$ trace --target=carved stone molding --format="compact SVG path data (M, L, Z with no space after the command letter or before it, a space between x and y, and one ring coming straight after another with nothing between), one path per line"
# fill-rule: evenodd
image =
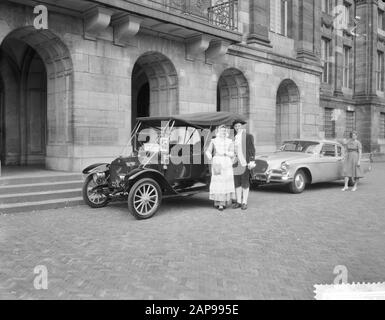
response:
M105 30L107 29L110 24L113 11L106 8L100 7L96 7L87 11L84 15L84 35L86 39L92 40L96 40L99 35Z
M383 45L385 45L385 34L378 33L378 41Z
M210 43L209 47L206 51L206 63L211 64L212 64L217 60L225 56L231 44L230 42L222 40L212 40Z
M330 14L323 13L321 19L323 27L324 25L327 28L331 29L333 26L334 20L333 16L329 15Z
M209 48L210 42L213 38L211 36L204 34L203 34L191 38L186 40L186 59L189 60L195 60L199 55L203 53Z
M136 36L140 29L141 24L143 20L142 18L127 14L113 20L112 23L114 30L114 45L124 46L129 45L132 39Z

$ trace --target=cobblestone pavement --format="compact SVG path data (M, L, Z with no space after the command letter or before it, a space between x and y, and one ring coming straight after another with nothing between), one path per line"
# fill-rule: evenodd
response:
M128 213L124 204L93 210L85 206L56 210L0 216L0 299L44 299L48 298L61 299L302 299L314 299L313 284L332 284L334 276L333 271L336 265L345 265L349 272L349 282L385 282L385 196L384 192L385 164L374 164L374 171L363 180L357 193L341 193L341 183L333 183L314 186L301 195L288 194L282 188L270 187L251 192L249 210L245 214L235 210L227 210L221 217L207 199L207 193L195 197L165 201L160 212L149 221L137 221ZM48 290L34 290L34 268L38 265L45 265L48 269Z

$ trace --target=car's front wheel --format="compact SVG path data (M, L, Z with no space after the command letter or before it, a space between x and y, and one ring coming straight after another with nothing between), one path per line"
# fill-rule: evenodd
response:
M154 180L150 178L146 178L138 181L134 184L129 193L128 200L128 208L131 214L133 214L135 218L140 219L148 219L155 215L161 204L162 198L162 194L161 189L158 183Z
M301 193L305 190L307 178L306 175L303 170L298 170L300 171L297 171L292 182L289 185L289 191L292 193L297 194Z
M92 208L101 208L106 206L109 201L109 196L103 193L103 186L96 183L93 178L93 176L91 173L86 179L83 186L82 192L84 201L88 205Z

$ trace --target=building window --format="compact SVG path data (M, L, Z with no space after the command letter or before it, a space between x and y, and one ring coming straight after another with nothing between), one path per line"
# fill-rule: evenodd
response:
M322 11L326 13L331 13L333 9L333 0L322 0Z
M343 87L348 88L352 88L352 80L351 82L352 76L352 58L351 53L352 51L350 47L346 46L344 46L343 52L344 50L343 59Z
M333 113L334 109L332 108L325 108L325 138L330 139L331 139L335 138L336 134L335 121L333 117Z
M385 113L380 113L380 139L385 139Z
M352 8L351 4L345 2L344 5L344 12L345 26L348 27L349 27L351 21L352 13Z
M379 9L378 10L378 29L384 30L385 28L385 15L383 10Z
M355 112L353 111L347 111L346 114L346 124L345 137L347 137L347 139L350 135L350 133L356 130L356 123Z
M289 35L289 12L290 0L270 0L270 28L272 32L278 33L286 37L290 36Z
M377 90L380 91L384 91L384 53L380 51L378 51L377 54L376 74Z
M324 38L322 38L321 43L321 60L323 67L322 82L327 83L329 83L330 77L330 58L331 54L330 52L331 48L330 43L332 42L328 39Z

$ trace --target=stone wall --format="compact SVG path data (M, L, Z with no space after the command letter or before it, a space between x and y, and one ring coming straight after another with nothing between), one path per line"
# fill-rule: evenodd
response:
M172 64L176 71L178 89L176 107L179 113L187 113L217 110L217 86L221 75L230 68L237 69L247 80L249 88L249 130L254 135L258 152L272 151L276 149L276 126L277 92L283 80L290 79L297 86L300 97L298 118L299 128L299 138L313 138L318 137L323 124L322 113L319 102L320 72L318 67L287 57L250 48L243 45L232 46L225 57L219 57L213 61L207 61L204 52L192 59L186 59L186 46L184 42L169 39L140 32L127 47L113 44L113 31L110 26L95 40L89 40L84 37L82 19L58 14L51 14L48 36L52 36L52 43L48 42L41 46L38 38L29 36L29 43L42 57L46 64L48 76L48 139L46 164L49 168L60 170L77 171L94 162L109 162L118 155L129 140L131 129L131 104L132 72L135 64L144 54L153 53L166 57ZM26 26L31 26L33 17L31 8L0 3L0 43L12 32ZM55 70L62 64L56 64L48 54L52 48L56 48L59 42L69 53L68 70ZM241 22L247 18L247 10L242 6Z

